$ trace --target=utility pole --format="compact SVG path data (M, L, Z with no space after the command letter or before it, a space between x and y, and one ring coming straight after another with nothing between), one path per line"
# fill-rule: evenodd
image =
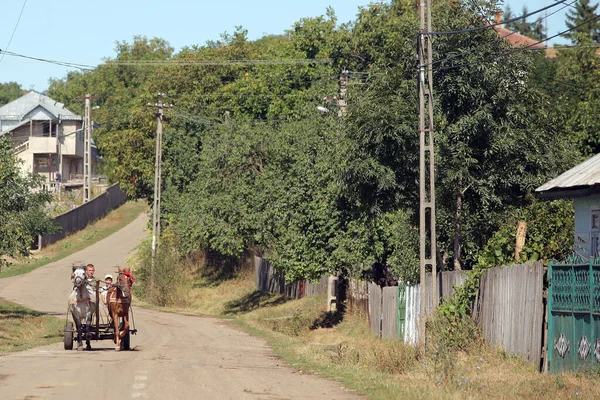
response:
M85 97L85 105L84 128L84 155L83 198L83 202L89 202L91 195L91 167L91 102L92 96L88 93Z
M419 70L418 79L419 101L420 179L419 177L420 219L419 237L420 245L420 277L421 293L419 335L419 340L424 343L425 337L425 322L427 311L427 292L431 292L430 301L431 310L438 305L436 259L435 193L435 174L433 100L432 51L432 35L428 32L432 32L431 0L419 0L420 29L418 37L418 48ZM431 267L432 277L430 289L426 280L427 266ZM429 230L429 241L427 241L427 234Z
M162 148L162 133L163 109L171 107L163 104L163 99L164 94L159 93L157 103L153 105L149 104L148 106L157 109L157 123L156 140L155 163L154 199L153 208L152 250L152 270L151 275L153 280L155 254L159 244L160 238L160 208L161 186Z

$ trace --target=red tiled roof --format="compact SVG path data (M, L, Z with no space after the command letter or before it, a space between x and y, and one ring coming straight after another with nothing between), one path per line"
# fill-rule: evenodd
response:
M498 25L493 27L497 32L499 36L510 42L513 47L528 46L532 49L544 49L548 46L543 43L538 43L537 44L538 40L528 37L516 32Z

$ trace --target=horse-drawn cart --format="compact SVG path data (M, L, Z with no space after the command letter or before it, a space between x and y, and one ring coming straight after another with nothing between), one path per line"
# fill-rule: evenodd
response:
M74 277L74 290L70 297L69 306L67 312L64 330L64 350L73 350L74 342L78 343L78 350L83 350L82 341L86 340L86 349L91 349L90 341L111 340L119 345L114 350L131 350L131 335L137 333L130 304L131 298L128 285L126 289L119 284L114 285L112 300L110 296L110 290L106 306L100 299L100 281L95 281L94 288L90 290L91 285L85 278L81 279L81 273L75 269L80 267L73 267ZM91 297L95 297L95 304ZM117 313L115 306L119 306ZM119 269L119 274L123 273ZM118 331L118 336L114 333Z

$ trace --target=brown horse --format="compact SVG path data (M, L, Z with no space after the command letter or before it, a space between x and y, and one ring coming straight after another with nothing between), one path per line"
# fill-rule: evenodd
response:
M107 301L108 311L114 325L115 333L115 341L116 345L115 350L117 351L121 350L121 344L122 338L127 337L124 348L128 349L129 345L129 310L131 302L131 294L129 277L125 274L130 272L129 267L123 268L118 266L118 275L115 283L110 286L107 292ZM120 326L119 318L122 318L122 330Z

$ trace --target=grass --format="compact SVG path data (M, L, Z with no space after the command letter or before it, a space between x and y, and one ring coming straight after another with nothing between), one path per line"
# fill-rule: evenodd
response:
M214 272L204 273L200 270L192 275L193 283L188 291L184 308L170 308L169 311L208 315L232 319L234 323L253 335L264 338L287 364L299 370L338 380L346 387L371 399L478 399L482 398L503 399L562 399L600 398L599 368L585 372L556 375L539 374L535 367L516 357L512 357L477 340L464 351L452 352L452 371L444 371L445 365L431 349L413 347L396 340L381 340L370 332L367 315L360 312L350 312L342 316L324 312L326 299L317 297L291 301L282 296L255 291L253 276L250 272L228 274L221 280L212 279Z
M0 269L0 279L3 278L24 274L49 263L57 261L83 249L109 236L122 228L131 222L147 209L147 205L141 201L130 201L116 209L111 211L107 216L89 225L84 229L71 235L64 239L56 243L50 245L26 259L17 261L7 267Z
M31 310L14 303L0 299L0 354L5 353L19 351L35 347L53 343L60 342L63 337L59 330L63 329L64 321L55 317Z

